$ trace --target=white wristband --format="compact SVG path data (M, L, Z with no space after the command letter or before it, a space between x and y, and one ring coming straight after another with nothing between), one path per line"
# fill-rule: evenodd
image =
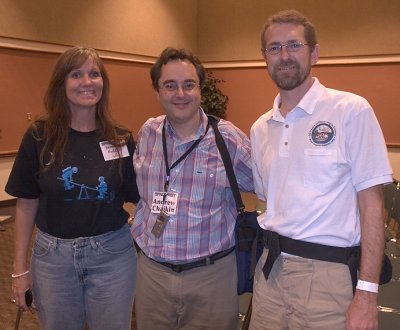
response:
M374 293L378 293L379 284L365 281L361 280L358 280L356 288L357 289L364 291L372 292Z

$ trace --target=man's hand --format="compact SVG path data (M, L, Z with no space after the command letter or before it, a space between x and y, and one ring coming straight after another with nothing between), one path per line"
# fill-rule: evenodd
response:
M347 311L346 324L346 330L378 330L378 319L377 298L377 294L365 291L362 291L357 289L354 297Z

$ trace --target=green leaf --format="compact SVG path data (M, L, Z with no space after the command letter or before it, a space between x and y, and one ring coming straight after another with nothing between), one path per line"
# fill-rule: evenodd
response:
M218 88L218 83L226 82L213 76L212 71L207 71L207 76L204 82L201 90L202 98L201 105L203 109L207 114L211 114L216 116L220 118L226 118L227 105L229 100L227 96Z

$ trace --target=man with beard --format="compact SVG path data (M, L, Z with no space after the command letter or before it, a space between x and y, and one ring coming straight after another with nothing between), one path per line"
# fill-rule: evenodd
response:
M368 102L358 95L326 88L311 73L311 67L318 61L319 49L314 26L298 11L290 10L277 13L268 19L261 33L262 51L269 74L279 90L272 109L258 119L251 128L253 171L256 193L260 199L267 201L267 211L258 218L260 224L265 230L265 250L256 268L251 329L378 329L377 292L384 247L383 184L393 181L382 132L372 109Z

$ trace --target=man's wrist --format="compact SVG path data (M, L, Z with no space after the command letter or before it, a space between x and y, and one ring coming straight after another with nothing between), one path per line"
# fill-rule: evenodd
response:
M379 289L379 285L380 284L371 282L360 280L358 280L357 284L356 289L360 290L374 293L378 293Z

